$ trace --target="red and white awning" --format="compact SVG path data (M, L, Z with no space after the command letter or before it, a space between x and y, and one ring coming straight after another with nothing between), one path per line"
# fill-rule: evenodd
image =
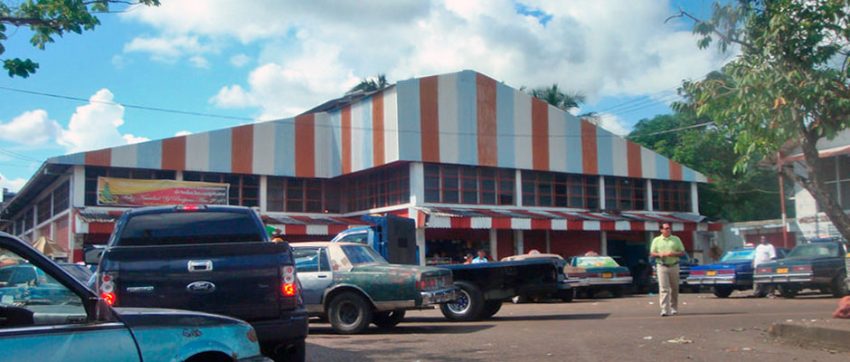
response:
M264 224L279 229L281 234L286 235L334 235L353 227L366 226L370 224L358 218L354 218L324 215L316 216L290 216L277 214L273 216L263 213L262 218Z
M430 228L537 230L614 231L650 231L659 230L662 223L670 222L674 231L717 231L722 229L722 224L705 222L705 216L683 213L668 213L641 211L624 212L617 214L601 212L579 211L503 209L487 209L440 207L418 208L417 226Z

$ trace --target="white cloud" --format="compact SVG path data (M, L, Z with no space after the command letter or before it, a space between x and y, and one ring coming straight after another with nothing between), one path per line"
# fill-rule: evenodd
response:
M148 24L160 31L159 41L138 42L127 49L142 49L164 56L198 55L229 40L258 45L261 49L257 64L243 84L225 84L210 101L221 107L258 107L264 117L288 116L341 95L357 79L385 72L391 81L468 69L477 70L515 87L524 85L532 87L557 83L564 89L584 92L592 102L606 96L640 96L675 89L684 78L699 78L728 59L713 51L699 51L696 46L696 39L682 22L664 20L675 11L666 1L640 0L616 3L592 0L561 2L534 0L523 1L527 6L552 16L545 26L535 17L517 13L513 0L446 1L422 2L417 0L344 2L261 1L250 6L223 0L188 0L149 7L122 16ZM171 45L170 39L182 39L183 45Z
M210 67L210 63L205 57L197 55L189 58L189 61L194 67L202 69L209 69Z
M240 68L248 64L251 60L247 55L243 54L240 53L235 55L230 58L230 63L235 67Z
M189 56L189 61L196 67L203 68L203 66L197 66L199 62L204 63L206 60L198 55L217 51L217 46L209 42L202 44L198 36L184 36L140 37L136 37L124 46L124 53L138 52L143 53L149 53L152 60L169 63L173 63L185 56Z
M186 130L182 130L175 133L175 137L182 136L184 136L192 134L192 132Z
M16 192L20 190L26 183L28 179L21 178L9 179L2 174L0 174L0 189L5 188L12 192Z
M46 144L52 142L61 131L61 127L56 121L49 119L48 114L45 110L37 109L32 111L28 111L16 117L7 123L0 122L0 140L11 142L26 146L41 146Z
M118 128L124 124L123 116L125 108L118 104L113 103L114 95L107 89L101 89L90 97L89 104L78 107L69 122L67 129L62 130L58 136L57 143L65 147L67 151L71 153L116 146L131 143L141 142L149 139L129 134L121 134Z
M630 129L623 125L622 120L618 116L608 113L603 113L594 118L590 118L591 122L607 130L608 131L620 136L625 136L630 133Z

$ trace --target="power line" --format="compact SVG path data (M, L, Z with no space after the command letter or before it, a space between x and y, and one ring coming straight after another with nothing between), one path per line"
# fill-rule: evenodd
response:
M7 149L1 148L0 149L0 153L5 154L13 158L14 158L26 161L41 162L41 160L36 159Z
M123 103L119 103L111 101L105 101L75 97L43 92L25 90L1 86L0 89L15 92L42 96L55 98L75 101L97 103L122 106L128 108L152 111L205 117L222 119L246 121L255 121L254 119L245 117L231 116L199 112L185 111L170 109L138 105Z

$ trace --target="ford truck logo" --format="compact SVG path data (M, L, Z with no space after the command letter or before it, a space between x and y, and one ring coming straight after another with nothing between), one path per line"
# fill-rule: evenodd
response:
M190 283L186 286L186 290L191 293L204 294L212 293L216 290L216 286L212 282L206 281L198 281Z

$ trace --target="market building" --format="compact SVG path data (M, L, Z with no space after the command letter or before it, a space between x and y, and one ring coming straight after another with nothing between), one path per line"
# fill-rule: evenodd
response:
M468 71L406 80L376 92L352 94L328 102L293 118L243 125L225 129L55 157L47 160L17 195L0 210L1 228L31 241L44 235L70 250L72 260L80 260L84 245L105 243L117 217L125 208L153 204L190 203L221 203L254 207L268 224L278 228L290 242L327 239L342 230L363 224L360 215L389 213L416 219L420 263L458 261L468 250L485 249L496 259L534 249L569 256L591 251L622 257L626 265L646 257L647 241L658 232L661 222L669 222L690 251L706 250L718 226L699 214L697 183L706 182L706 176L480 73Z

